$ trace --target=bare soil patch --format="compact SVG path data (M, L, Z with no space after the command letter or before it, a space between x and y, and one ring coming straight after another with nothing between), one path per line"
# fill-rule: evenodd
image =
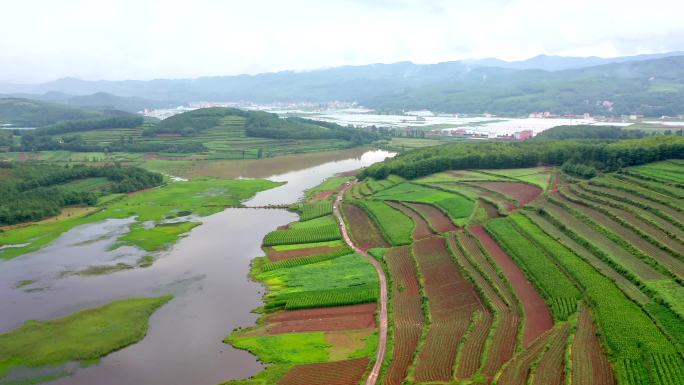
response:
M413 210L397 202L393 202L387 201L386 203L390 206L400 211L411 218L415 224L412 236L414 240L422 239L432 235L432 233L429 227L427 222L417 213Z
M495 191L511 197L515 199L519 202L519 206L521 207L526 205L535 199L542 191L542 189L536 186L530 184L515 182L480 182L475 184L484 188Z
M429 204L413 203L406 202L404 204L414 210L427 220L429 224L436 232L441 233L455 231L459 228L452 223L450 219L439 209Z
M375 328L375 318L376 304L372 303L359 305L284 311L267 316L265 320L267 333L273 334L296 332L331 331Z
M367 250L371 248L382 247L389 247L389 245L382 235L382 233L377 226L367 214L364 210L353 204L342 204L341 207L344 215L350 226L351 233L350 235L355 245L363 250Z
M278 383L280 385L358 385L369 364L368 358L356 359L325 363L301 365L296 366L286 373Z
M482 226L474 226L469 229L479 240L504 273L520 299L522 303L525 315L525 329L523 341L526 347L538 337L553 327L553 321L547 305L528 280L520 269L514 262L486 231Z

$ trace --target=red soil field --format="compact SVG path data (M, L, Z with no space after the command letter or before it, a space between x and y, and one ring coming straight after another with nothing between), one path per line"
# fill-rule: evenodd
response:
M415 382L442 381L449 381L452 377L453 367L458 346L470 323L471 317L474 311L483 307L477 294L470 282L463 277L457 267L453 262L442 237L432 237L415 242L413 246L419 269L424 281L424 287L432 322L428 331L423 347L417 358L415 373Z
M553 320L546 304L520 269L513 261L485 230L482 226L474 226L469 229L480 241L491 256L496 262L506 276L508 280L517 294L523 306L525 317L525 330L523 340L526 347L536 338L553 327Z
M548 341L555 333L555 331L549 331L539 337L524 351L515 356L510 363L506 366L498 380L496 385L527 385L529 376L534 362L540 353L542 353Z
M312 202L320 201L323 200L327 199L332 196L333 192L331 191L321 191L312 198Z
M299 249L280 251L278 251L270 247L265 248L266 253L270 261L277 261L294 258L330 252L339 250L344 248L346 246L329 247L331 246L322 246L316 247Z
M367 357L358 359L316 364L298 365L289 370L279 381L277 385L358 385L368 366L369 361Z
M421 335L424 323L422 310L420 289L416 271L410 253L409 246L391 248L384 257L392 277L392 301L394 328L394 345L392 355L392 360L383 379L383 385L401 385L405 379Z
M483 207L486 213L488 218L496 218L501 217L497 207L491 203L482 199L477 200L482 208Z
M455 231L458 229L443 212L435 207L427 204L415 203L410 203L406 202L404 204L417 212L430 223L429 224L436 232L441 233Z
M341 208L344 216L350 226L351 233L350 236L356 246L363 250L367 250L371 248L380 247L389 247L389 245L382 235L381 231L377 227L370 217L366 213L364 210L353 204L342 204Z
M602 350L596 332L596 327L592 321L590 312L586 306L582 306L578 317L576 332L572 347L572 362L573 360L572 373L573 383L585 385L614 385L616 382L611 366L606 356Z
M514 182L480 182L475 185L491 190L495 191L514 198L518 201L520 206L524 206L534 200L543 190L539 187L524 183Z
M295 332L332 331L375 328L375 319L376 303L358 305L285 311L280 312L270 315L265 318L266 329L267 333L272 334Z
M397 202L393 202L387 201L386 203L390 206L398 210L399 210L412 219L415 225L412 237L415 240L422 239L432 235L432 233L427 223L419 214L405 206Z
M566 323L552 339L547 349L542 355L535 369L532 385L565 385L565 353L567 341L569 334L569 327ZM582 381L577 383L584 384Z

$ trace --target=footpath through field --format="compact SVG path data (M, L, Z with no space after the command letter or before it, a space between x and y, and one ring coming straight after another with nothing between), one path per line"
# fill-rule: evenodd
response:
M334 214L339 222L342 235L345 242L357 253L368 259L375 269L378 275L380 287L380 306L379 329L379 337L375 363L369 374L365 384L368 385L375 385L378 379L382 365L384 360L387 343L388 317L387 309L388 307L388 301L387 280L383 269L379 262L365 251L359 248L354 244L349 236L339 208L344 195L347 189L357 182L357 180L348 183L341 189L333 206Z

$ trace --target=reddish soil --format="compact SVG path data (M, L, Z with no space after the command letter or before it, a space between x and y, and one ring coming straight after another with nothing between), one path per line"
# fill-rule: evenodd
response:
M415 382L448 381L452 379L452 373L458 347L470 323L471 317L474 311L483 307L475 290L471 283L462 276L446 248L445 240L441 237L432 237L415 242L413 248L419 270L424 280L425 293L429 302L429 309L432 322L429 329L422 349L417 358L415 370Z
M610 363L601 348L597 333L596 327L592 321L590 312L586 306L582 306L577 323L577 328L572 348L572 375L574 383L586 385L614 385L616 382Z
M532 366L537 358L543 351L546 344L554 333L550 332L547 332L538 338L524 351L515 356L506 366L498 380L497 384L508 385L528 385L528 378L532 370Z
M541 194L542 190L541 188L529 184L516 182L480 182L475 185L498 192L516 199L521 207L524 206L534 200L537 196Z
M267 333L272 334L299 332L332 331L360 329L375 328L375 319L376 303L358 305L285 311L283 311L267 316L265 320Z
M18 160L23 161L25 161L29 159L29 155L27 153L23 152L22 152L18 154Z
M525 317L525 322L524 343L526 347L536 338L553 327L553 322L548 307L517 265L513 261L485 230L482 226L474 226L469 229L480 241L491 256L496 262L506 276L508 280L517 294L523 306Z
M415 225L412 237L415 240L426 238L432 234L427 222L418 214L414 211L407 207L397 202L385 201L388 205L400 211L411 218Z
M278 385L358 385L369 364L368 358L358 359L316 364L298 365L289 370L278 383Z
M315 202L328 199L329 198L330 198L333 193L332 191L321 191L313 197L311 201L314 202Z
M547 348L542 355L537 365L532 383L532 385L565 385L565 354L567 342L569 335L569 327L566 323L552 339ZM583 384L585 382L576 382Z
M345 217L350 226L351 233L350 235L354 244L362 250L366 250L377 247L389 247L389 245L376 225L371 218L367 215L365 211L357 206L352 204L342 204L341 207Z
M429 225L437 232L440 233L456 231L457 227L451 221L443 212L435 207L428 204L416 203L408 203L407 201L406 205L417 212L428 221Z
M488 218L497 218L501 216L499 212L497 207L489 202L482 199L479 199L479 203L481 207L483 207L485 211L487 214Z
M383 385L399 385L403 384L420 339L424 323L421 302L420 288L414 264L410 255L410 250L408 246L403 246L390 249L385 257L386 262L392 277L392 299L395 334L394 335L394 344L391 363L384 378Z
M345 247L343 246L332 247L328 246L321 246L319 247L315 247L309 248L280 251L275 250L272 248L266 248L265 250L270 261L277 261L306 256L324 253L336 251Z

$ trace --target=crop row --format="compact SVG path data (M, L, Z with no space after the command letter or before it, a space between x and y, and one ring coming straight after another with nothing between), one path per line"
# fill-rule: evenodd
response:
M292 244L309 243L336 240L341 238L341 233L337 224L330 224L313 228L288 229L286 230L277 230L267 234L263 241L263 246L270 246L288 244Z
M359 304L373 302L377 300L379 293L377 285L369 286L363 286L339 289L324 290L313 292L296 292L288 295L280 299L285 301L284 306L285 310L292 310L308 308L324 307L328 307Z
M588 202L576 196L565 189L560 189L561 195L564 204L576 211L585 218L585 222L599 223L614 236L623 240L630 245L630 251L639 253L642 258L648 258L653 260L652 264L662 264L669 270L680 276L684 273L684 265L681 260L684 260L683 256L666 246L661 240L664 234L658 234L655 238L640 228L637 224L629 222L590 201Z
M361 379L368 366L369 361L368 358L359 358L350 360L302 365L297 365L290 370L279 380L278 385L300 385L304 384L311 385L357 385Z
M601 274L577 255L549 236L539 227L526 217L516 214L511 218L535 244L545 249L574 280L584 289L584 294L596 317L597 324L609 353L624 365L618 365L619 376L624 379L633 378L633 380L626 380L628 384L642 384L636 380L640 377L629 373L648 372L649 368L641 362L640 357L658 352L668 355L677 354L677 349L637 304L633 302L609 279ZM655 384L667 384L661 381L654 381ZM655 379L652 371L650 378ZM684 360L679 363L684 366ZM628 368L624 362L629 362Z
M388 206L385 202L369 200L358 201L359 206L366 211L379 227L389 242L393 245L406 245L411 243L411 237L414 226L413 221L398 210Z
M550 306L556 320L565 320L576 311L576 304L580 297L580 293L571 281L561 272L553 261L539 248L530 244L528 240L518 232L514 225L505 218L488 221L487 229L510 256L514 258L519 266L526 274Z
M404 205L409 207L425 219L432 230L437 233L444 233L458 230L456 227L451 221L442 211L429 204L417 203L404 202Z
M353 252L349 247L344 247L344 248L330 252L317 254L282 260L280 261L265 263L258 267L263 272L284 268L288 268L326 261L342 256L347 255Z
M679 187L672 186L665 182L636 173L629 173L619 174L613 174L613 177L627 183L635 184L641 187L649 189L676 199L684 199L684 189Z
M317 202L311 203L306 203L301 206L301 221L305 221L316 218L331 214L333 210L332 205L332 201L328 200L325 200Z

